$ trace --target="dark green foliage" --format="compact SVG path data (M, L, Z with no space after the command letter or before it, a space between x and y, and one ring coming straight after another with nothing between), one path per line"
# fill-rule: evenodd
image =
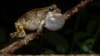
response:
M52 50L46 50L42 53L47 55L51 54L55 54L57 53Z
M80 46L83 52L84 51L86 53L94 53L92 50L92 49L94 42L95 39L93 38L91 38L86 40L81 44L80 45Z
M76 41L73 43L78 44L82 43L82 41L86 38L91 37L89 36L91 35L86 32L82 31L77 33L74 35L74 38L76 38L72 41Z
M97 30L98 22L99 21L93 20L96 18L92 19L91 19L87 25L87 32L90 33L94 32L95 30L96 28Z
M53 45L54 45L57 52L63 53L67 53L68 49L68 43L67 42L63 37L56 33L51 32L49 33L45 33L43 37L48 41L46 42L48 42Z

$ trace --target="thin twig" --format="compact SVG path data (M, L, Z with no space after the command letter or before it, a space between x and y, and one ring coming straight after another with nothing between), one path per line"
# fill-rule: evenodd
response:
M11 54L12 53L19 48L23 46L28 44L30 41L35 39L37 35L37 33L31 33L27 35L26 35L24 39L18 40L14 42L8 46L2 49L0 52L4 54Z

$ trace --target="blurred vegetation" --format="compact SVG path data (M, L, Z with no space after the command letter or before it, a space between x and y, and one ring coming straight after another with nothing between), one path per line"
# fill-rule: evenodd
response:
M76 14L67 20L65 26L60 30L55 32L51 32L49 31L43 32L43 35L38 39L36 39L30 42L28 45L21 48L16 51L15 54L65 54L74 53L72 54L79 53L99 53L100 51L99 45L100 39L100 13L99 15L100 7L100 2L96 0L93 1L93 2L81 10ZM9 36L10 33L14 31L15 31L14 25L13 25L16 20L17 20L19 16L20 18L20 15L25 14L23 13L27 11L25 10L29 10L36 6L37 7L39 7L40 4L42 6L47 6L43 4L45 3L47 4L51 4L49 3L51 2L47 2L47 1L39 3L39 5L37 4L38 2L37 0L37 2L30 0L29 1L25 0L24 2L22 1L17 1L16 3L16 0L12 2L11 2L12 0L10 1L5 1L7 2L2 1L0 1L4 3L1 3L2 8L0 12L1 16L0 17L1 18L0 21L0 48L2 48L6 46L7 46L8 42L11 42L11 38ZM60 0L63 1L62 3L58 3L61 1L59 1L55 2L57 1L50 0L53 1L52 3L54 2L59 5L57 6L60 7L62 10L62 12L66 11L66 9L70 8L74 5L76 4L74 3L78 4L76 3L78 2L74 2L79 0L73 0L66 2L65 0ZM63 5L60 5L58 4L62 4ZM18 2L20 4L18 5ZM64 6L66 5L66 8ZM21 4L26 4L24 5ZM20 6L21 7L17 7L19 6ZM67 2L68 4L66 4ZM64 5L63 3L64 2Z

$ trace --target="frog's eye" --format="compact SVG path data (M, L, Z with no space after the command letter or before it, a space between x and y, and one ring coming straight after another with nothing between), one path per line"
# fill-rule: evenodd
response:
M54 8L50 7L49 10L50 11L54 11Z
M52 8L56 8L58 7L54 4L52 4L51 6Z
M58 7L54 4L53 4L49 7L49 11L53 11Z

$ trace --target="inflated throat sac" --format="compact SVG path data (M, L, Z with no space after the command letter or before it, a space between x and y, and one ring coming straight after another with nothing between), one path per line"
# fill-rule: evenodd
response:
M45 26L43 27L45 27L49 30L54 31L56 31L60 29L64 26L65 22L65 20L62 15L63 14L59 13L52 14L52 12L49 12L46 18Z

